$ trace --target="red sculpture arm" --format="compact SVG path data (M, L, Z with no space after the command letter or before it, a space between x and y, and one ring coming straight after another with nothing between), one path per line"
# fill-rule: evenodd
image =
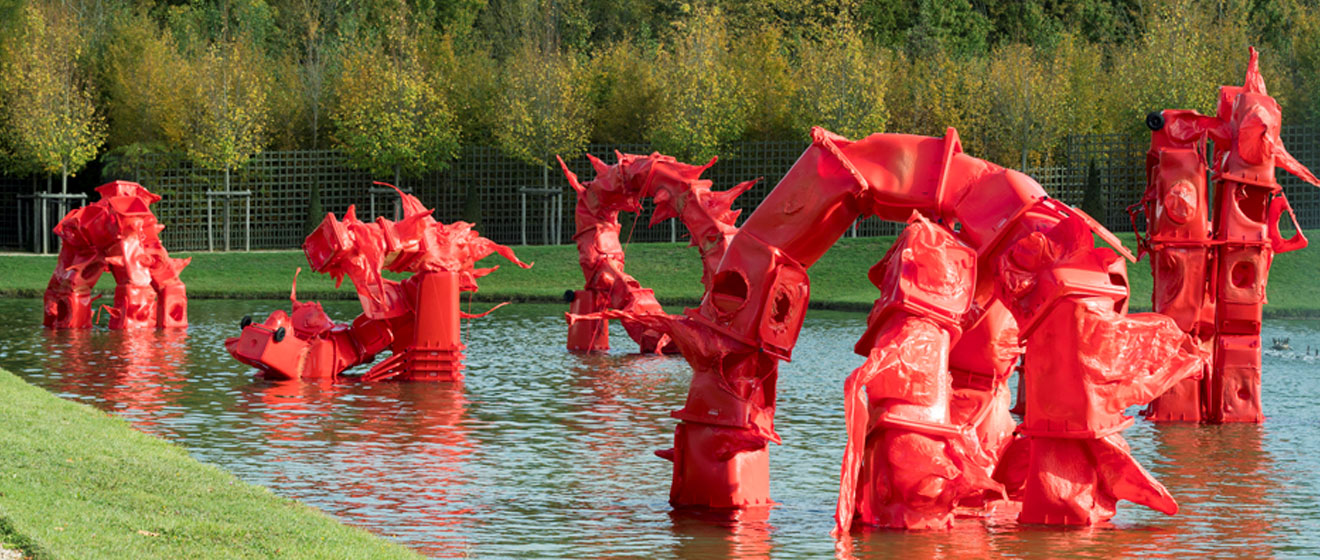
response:
M874 215L891 220L905 219L915 211L954 234L954 239L977 255L977 269L998 271L963 289L977 295L977 309L992 309L992 298L1003 298L1026 340L1051 313L1085 299L1108 301L1108 312L1126 309L1127 289L1125 270L1114 251L1093 249L1092 232L1116 243L1113 235L1080 212L1048 199L1039 185L1024 175L963 154L954 131L943 139L880 133L854 142L815 128L811 147L732 239L701 306L668 328L695 372L686 406L673 414L680 420L673 450L662 453L675 461L671 503L734 508L768 503L766 442L778 440L773 428L777 360L791 357L808 299L806 268L818 260L859 215ZM1032 436L1032 470L1062 452L1048 444L1036 445L1036 440L1101 440L1113 433L1091 428L1118 429L1123 423L1121 411L1111 410L1116 394L1092 390L1099 381L1075 369L1062 373L1083 397L1073 414L1083 419L1083 429L1035 421L1045 412L1027 408L1027 424L1041 429ZM1186 335L1168 327L1144 329L1126 343L1178 348ZM1080 490L1053 488L1027 498L1052 505L1072 499L1087 503ZM1199 356L1157 379L1175 381L1197 373ZM1028 358L1024 381L1028 388L1049 389L1034 362ZM917 322L889 323L889 329L911 329L937 314L930 308L913 313ZM1105 516L1098 505L1093 515L1049 518L1049 522L1085 522ZM1143 372L1134 370L1111 385L1136 385ZM1097 348L1063 347L1087 360ZM1086 463L1072 467L1095 472L1106 465ZM1034 469L1022 478L1039 480L1046 474ZM1069 335L1080 341L1083 333L1071 324ZM999 265L1005 258L1028 272ZM1101 492L1097 482L1086 487L1086 492ZM1055 253L1078 257L1070 260L1055 259ZM981 421L967 417L966 427ZM1102 308L1086 308L1103 316Z
M949 358L971 304L976 255L948 232L915 214L904 234L897 240L881 262L871 269L871 280L883 293L868 318L868 328L855 349L868 359L845 380L845 413L848 435L844 456L836 519L838 532L847 533L855 516L865 524L902 528L945 528L951 526L956 502L990 491L1002 494L1002 486L990 478L996 454L986 453L972 429L965 429L953 409L953 377Z
M586 282L584 290L574 294L573 314L582 315L612 309L627 311L621 321L632 338L646 351L662 351L668 344L664 335L633 320L631 316L665 314L652 293L624 271L625 254L619 240L618 212L638 212L644 197L653 197L657 203L650 224L677 217L689 231L692 245L699 248L703 265L703 283L708 286L712 271L724 254L728 241L737 229L734 225L740 212L731 210L732 202L756 182L743 182L726 192L711 191L712 182L699 176L715 162L714 158L705 166L688 165L658 153L645 156L615 153L619 161L611 167L588 153L596 178L584 184L560 161L563 171L577 194L575 239L579 249L579 259ZM570 349L597 350L608 348L603 321L570 327Z
M304 250L313 269L334 276L337 282L349 276L364 310L351 324L333 323L316 302L297 302L296 291L291 295L293 314L275 311L261 324L244 324L242 336L226 340L226 347L236 359L280 378L333 378L349 367L373 361L379 352L389 349L393 354L361 377L368 382L393 378L421 380L461 380L460 318L485 316L463 313L458 306L458 293L477 290L476 280L498 268L475 268L476 261L497 253L525 269L532 265L518 260L511 249L482 237L466 222L443 224L435 221L419 200L400 191L405 217L397 223L380 217L373 223L360 222L351 206L341 222L331 213L305 241ZM382 270L413 275L400 282L383 278Z

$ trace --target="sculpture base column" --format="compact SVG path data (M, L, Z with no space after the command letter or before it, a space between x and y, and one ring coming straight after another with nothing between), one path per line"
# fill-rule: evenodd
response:
M1259 334L1247 335L1220 335L1216 343L1214 367L1211 376L1209 405L1210 409L1209 420L1218 423L1260 423L1264 421L1261 402L1261 351Z
M155 328L156 324L157 303L155 290L149 285L120 284L116 288L114 298L114 308L116 312L112 314L109 323L109 329Z
M671 455L662 451L660 455L672 460L674 465L670 502L674 507L737 508L772 505L769 494L768 444L749 430L695 423L681 422L675 430L675 446Z
M401 354L397 354L384 364L395 363L399 371L395 379L402 381L458 381L463 379L462 351L465 347L461 342L459 293L460 279L458 273L442 271L418 273L408 280L415 282L415 316L414 335L411 343Z
M1032 437L1030 441L1030 464L1022 501L1022 510L1017 521L1021 523L1064 525L1091 525L1111 519L1116 513L1116 500L1101 487L1103 483L1097 473L1097 462L1088 448L1088 443L1095 440Z
M188 327L186 286L180 283L165 287L157 292L157 315L156 326L160 328L181 328Z
M44 312L43 325L48 328L88 328L92 326L91 303L92 299L90 288L76 288L72 290L46 290L44 297Z
M567 346L568 350L585 352L609 350L609 342L608 321L603 319L580 319L570 324L568 331ZM576 315L585 315L604 310L595 304L595 295L593 291L587 290L578 290L573 292L573 298L570 304L570 313Z
M1144 412L1144 416L1151 421L1160 422L1181 422L1198 423L1205 420L1202 413L1202 380L1196 379L1187 379L1177 384L1164 394L1152 401L1148 408Z

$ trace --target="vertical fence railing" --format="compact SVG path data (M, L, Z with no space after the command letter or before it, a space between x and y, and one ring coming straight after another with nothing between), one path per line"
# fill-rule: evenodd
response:
M468 147L445 170L402 180L402 185L435 211L434 216L440 221L472 220L482 234L504 244L520 244L526 230L528 243L572 243L575 197L557 166L548 171L507 157L492 147ZM232 177L230 190L251 192L251 249L289 249L299 247L309 226L321 221L309 211L313 190L318 190L321 210L341 216L354 205L360 219L371 219L373 179L391 181L351 168L341 153L332 150L265 151ZM1145 188L1144 163L1147 140L1141 135L1096 134L1067 137L1063 159L1054 166L1026 170L1056 199L1080 207L1086 197L1088 169L1094 163L1099 208L1095 218L1116 231L1131 231L1125 208L1138 200ZM164 155L149 155L135 170L136 180L164 197L153 209L166 228L161 238L172 251L207 250L206 191L223 189L223 175ZM736 143L704 176L720 191L750 179L763 179L735 202L743 220L761 203L807 146L799 141ZM0 177L0 248L30 250L32 243L18 226L32 218L20 215L19 196L44 190L44 179ZM1320 190L1279 171L1278 177L1304 228L1320 228ZM653 205L648 202L637 217L624 216L624 235L633 242L686 241L684 229L669 222L648 228ZM1320 126L1294 125L1283 128L1283 143L1302 163L1320 171ZM615 145L593 144L586 151L612 164L615 150L627 153L651 153L650 146L639 144ZM855 229L857 236L895 235L902 226L872 219L861 220ZM584 155L566 162L585 181L595 175ZM243 227L232 227L229 246L244 247ZM377 214L392 215L392 207L376 194ZM217 227L216 247L226 246ZM537 198L523 196L534 189Z

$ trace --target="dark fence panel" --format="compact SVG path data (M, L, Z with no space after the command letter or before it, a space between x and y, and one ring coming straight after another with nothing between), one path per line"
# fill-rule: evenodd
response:
M1297 216L1299 223L1303 229L1320 228L1320 189L1296 178L1285 171L1276 170L1276 176ZM1310 125L1284 126L1281 135L1283 144L1291 154L1314 173L1320 173L1320 126Z
M402 178L399 186L417 195L444 223L462 219L474 221L482 234L504 244L572 243L574 195L558 168L544 169L516 161L489 147L468 147L446 170L417 178ZM230 207L230 248L244 248L248 206L250 202L251 249L286 249L299 247L309 223L320 221L308 212L313 190L318 189L322 210L341 216L354 204L360 219L394 215L397 197L372 185L372 179L391 181L393 177L375 177L349 167L339 151L264 152L231 177L231 191L251 191L250 200L234 199ZM1125 207L1138 201L1145 187L1144 162L1147 139L1121 134L1078 135L1068 138L1062 165L1028 170L1052 196L1077 207L1083 204L1089 165L1095 164L1101 209L1095 217L1114 231L1131 231ZM164 197L154 208L165 229L161 236L171 251L208 250L207 191L223 191L223 174L163 156L148 156L131 177ZM760 176L762 180L735 203L744 221L780 180L807 146L801 141L739 143L704 175L719 191ZM23 217L25 230L19 231L19 196L44 188L44 180L0 177L0 247L31 249L30 209ZM1304 228L1320 228L1320 190L1279 171L1278 177ZM651 209L649 202L635 221L625 215L623 237L634 242L685 240L685 230L671 221L648 228ZM1302 163L1320 171L1320 127L1290 125L1283 130L1283 142ZM894 235L902 226L871 218L859 221L852 236ZM611 164L615 152L650 153L646 145L589 145L587 151ZM211 198L214 247L224 248L222 198ZM567 162L584 181L595 175L585 156Z

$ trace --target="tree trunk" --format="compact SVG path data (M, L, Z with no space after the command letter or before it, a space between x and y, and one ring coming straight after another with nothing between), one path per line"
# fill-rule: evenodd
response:
M61 168L62 174L62 189L61 194L67 194L67 181L68 175L67 168L67 164L62 164Z

